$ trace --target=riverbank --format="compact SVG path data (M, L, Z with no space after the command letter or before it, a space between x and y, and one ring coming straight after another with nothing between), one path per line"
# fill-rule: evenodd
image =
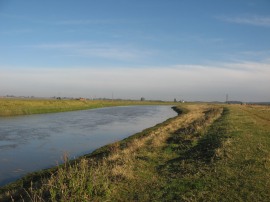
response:
M1 189L1 201L12 196L15 201L22 197L26 200L41 201L168 201L269 201L270 197L269 177L270 169L270 123L270 108L262 106L218 105L197 104L180 106L180 109L184 107L186 113L181 113L175 117L123 140L103 147L75 161L70 161L57 168L30 175L15 184L7 186Z
M14 117L0 118L0 187L19 178L31 172L50 167L55 166L55 162L62 163L61 156L65 153L74 158L91 152L100 147L110 143L127 137L146 128L148 128L176 115L171 106L163 105L164 106L156 105L110 107L88 110L82 110L70 112Z
M168 104L172 105L172 102L146 101L119 100L68 100L46 99L16 99L0 98L0 117L7 116L27 115L34 114L38 114L51 113L81 110L98 108L107 107L117 106L140 105L161 105Z

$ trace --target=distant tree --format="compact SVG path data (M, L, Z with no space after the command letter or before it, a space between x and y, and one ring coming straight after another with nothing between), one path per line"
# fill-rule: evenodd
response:
M145 101L145 98L143 97L141 97L141 101Z
M174 102L177 102L176 98L174 98Z

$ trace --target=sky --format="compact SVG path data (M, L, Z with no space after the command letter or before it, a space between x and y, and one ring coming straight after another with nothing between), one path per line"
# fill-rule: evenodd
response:
M123 0L48 0L44 1L36 0L0 0L0 96L8 95L46 97L58 96L62 97L111 98L133 99L170 100L205 101L225 101L227 93L230 100L270 102L270 0Z

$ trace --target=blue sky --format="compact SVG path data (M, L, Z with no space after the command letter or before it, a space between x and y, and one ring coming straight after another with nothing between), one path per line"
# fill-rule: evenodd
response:
M210 101L215 100L224 101L227 93L230 99L246 101L270 101L270 1L266 0L206 0L202 1L186 0L114 0L40 1L0 0L0 95L12 94L17 95L90 97L111 97L111 93L120 98L137 99L141 98L170 100L177 99Z

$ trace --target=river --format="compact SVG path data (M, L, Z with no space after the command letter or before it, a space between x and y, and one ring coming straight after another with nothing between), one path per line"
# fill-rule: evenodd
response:
M113 107L60 113L9 117L0 118L0 187L19 178L30 172L54 166L62 162L61 158L64 154L68 154L71 159L89 153L102 146L122 139L149 127L153 126L170 118L176 116L176 113L172 110L170 106L128 106L124 107Z

